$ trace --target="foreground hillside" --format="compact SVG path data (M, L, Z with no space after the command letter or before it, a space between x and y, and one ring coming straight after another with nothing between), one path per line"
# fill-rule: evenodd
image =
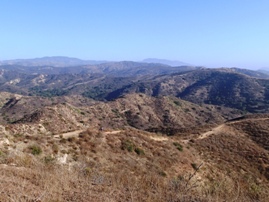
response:
M1 93L0 106L1 119L0 132L0 191L0 201L156 201L268 201L269 180L268 169L269 164L268 141L269 116L265 114L261 115L244 115L240 111L224 107L209 105L198 105L173 97L160 97L156 98L140 94L129 94L110 102L99 102L80 96L46 98L5 93Z
M177 135L171 137L130 128L119 130L97 130L89 128L78 133L66 133L59 135L40 135L10 134L2 137L1 146L1 192L0 197L1 201L17 200L26 201L90 201L130 201L268 201L269 180L268 176L269 154L266 146L255 140L256 132L269 126L269 116L249 118L238 121L232 121L207 130L200 134L190 134L191 139ZM254 124L251 130L244 128L249 122L258 123L262 124ZM268 133L264 133L263 142L268 142Z

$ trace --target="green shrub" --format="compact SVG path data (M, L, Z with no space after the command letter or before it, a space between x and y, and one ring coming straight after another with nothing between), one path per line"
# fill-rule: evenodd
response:
M136 147L134 151L139 155L145 155L145 152L140 148Z
M40 155L42 152L42 150L40 146L36 145L32 145L28 147L33 155Z
M183 151L183 146L177 142L173 142L173 144L179 151Z
M128 152L132 152L133 151L135 146L134 146L133 142L130 141L130 140L126 140L122 142L121 149L123 150L127 150Z

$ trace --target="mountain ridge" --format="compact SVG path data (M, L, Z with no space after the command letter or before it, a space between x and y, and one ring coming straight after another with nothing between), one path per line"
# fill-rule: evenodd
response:
M60 67L85 65L94 64L99 64L107 62L108 61L86 60L82 60L77 58L61 56L47 56L45 57L29 59L22 59L6 60L0 61L0 65L12 65L31 66L51 66Z
M142 61L142 62L151 63L158 63L167 65L172 66L194 66L192 65L181 61L173 60L162 59L154 58L148 58L143 60Z

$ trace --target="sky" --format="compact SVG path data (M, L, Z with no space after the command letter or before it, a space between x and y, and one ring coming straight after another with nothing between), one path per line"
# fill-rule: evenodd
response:
M173 60L177 60L191 64L209 67L236 67L257 69L262 68L269 68L269 0L263 0L144 0L0 0L0 60L35 58L47 56L65 56L91 60L105 60L116 61L127 60L138 61L148 58L155 58Z

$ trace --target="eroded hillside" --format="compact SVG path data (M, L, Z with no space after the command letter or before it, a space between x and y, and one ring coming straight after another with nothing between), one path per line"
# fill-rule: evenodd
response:
M111 94L115 97L120 96L125 93L137 92L146 94L152 96L170 96L172 95L197 104L204 103L208 104L221 105L251 112L268 112L268 87L269 79L260 79L243 74L243 73L228 69L200 69L202 70L191 71L189 72L158 76L144 81L134 83L131 85L126 86L107 95L108 98Z
M101 128L114 129L121 129L127 127L132 127L143 130L150 131L161 132L170 135L180 131L186 131L198 127L218 124L230 119L243 115L240 111L224 107L209 105L198 105L173 97L162 97L156 98L141 94L130 94L111 102L99 102L79 96L65 97L45 98L29 96L23 96L3 93L2 100L2 107L0 110L2 122L8 125L10 129L19 130L18 133L25 133L23 125L27 125L31 124L32 131L27 133L36 133L40 127L44 129L45 134L50 133L56 134L66 132L83 129L90 127L97 129Z
M242 118L242 112L228 108L210 105L198 105L181 100L175 97L150 97L143 94L130 94L111 102L98 102L80 96L48 98L21 96L2 92L1 105L2 123L0 129L1 192L0 199L4 201L12 200L35 201L89 201L89 197L94 201L224 201L251 201L255 200L268 201L268 166L269 162L267 141L268 115L249 115Z
M128 62L121 62L117 63L106 63L84 68L92 68L97 70L94 72L89 72L85 70L76 73L70 72L63 72L53 73L53 71L49 71L45 73L30 73L26 71L22 73L15 68L16 70L6 68L2 70L0 65L0 90L24 95L50 97L79 95L97 100L108 101L114 100L126 94L133 93L142 93L147 95L156 97L161 96L173 96L198 104L204 103L206 104L221 105L253 113L261 113L268 112L268 89L269 83L268 76L259 72L235 68L230 69L228 68L210 69L202 68L160 66L155 64Z

